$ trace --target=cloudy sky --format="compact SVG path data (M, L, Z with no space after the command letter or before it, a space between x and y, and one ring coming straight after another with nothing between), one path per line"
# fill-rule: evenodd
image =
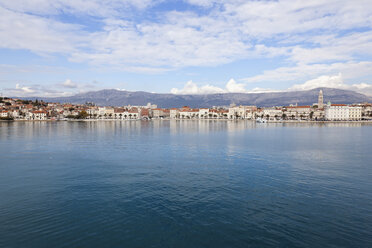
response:
M230 92L254 92L310 89L316 87L333 87L354 90L372 95L372 0L322 0L298 1L294 0L262 1L236 0L28 0L0 0L0 90L4 95L17 96L60 96L107 88L122 89L133 91L171 92L176 94Z

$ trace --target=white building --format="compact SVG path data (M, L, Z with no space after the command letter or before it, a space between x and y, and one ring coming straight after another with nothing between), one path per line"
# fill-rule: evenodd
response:
M207 119L205 118L209 118L209 108L200 108L199 111L199 118L203 119L203 118Z
M272 120L282 118L283 112L281 109L273 108L266 108L263 110L264 118L270 117L268 118Z
M164 112L163 109L159 108L154 108L156 109L152 109L152 117L155 118L160 118L164 116Z
M362 107L358 106L349 106L349 120L361 120L362 118Z
M9 117L9 115L8 111L0 111L0 117L4 118Z
M170 109L170 118L173 119L179 118L179 109L175 108L171 108L173 109Z
M30 120L46 120L47 118L47 113L44 111L33 111L28 113L28 117L26 117Z
M238 106L240 107L231 107L227 110L229 111L228 114L228 118L231 119L241 119L245 118L246 113L246 109L242 106Z
M362 116L362 108L360 107L355 106L350 106L343 104L329 104L326 106L325 113L325 118L328 120L361 120Z
M199 110L197 109L183 108L185 109L180 110L179 114L181 119L191 119L198 118L199 116Z

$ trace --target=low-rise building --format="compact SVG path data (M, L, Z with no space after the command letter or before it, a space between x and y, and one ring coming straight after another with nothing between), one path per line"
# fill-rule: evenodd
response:
M1 111L0 112L0 117L4 118L9 117L10 117L9 111L5 110Z
M36 111L29 112L29 114L27 118L27 119L32 120L46 120L47 118L47 112L43 111L38 111L40 110Z
M274 108L265 108L263 111L264 118L272 120L276 120L282 118L283 113L282 109L273 107Z
M309 119L310 114L312 110L312 107L310 106L288 106L283 108L283 113L285 114L286 118L293 119Z
M179 109L175 108L171 108L173 109L170 109L170 117L171 119L175 119L179 118Z

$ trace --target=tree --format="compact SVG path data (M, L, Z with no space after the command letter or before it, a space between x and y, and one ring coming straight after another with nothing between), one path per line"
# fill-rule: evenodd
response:
M312 121L314 113L315 112L311 111L309 116Z
M7 117L0 117L0 121L1 120L11 121L15 119L14 118L9 116Z
M83 111L79 112L78 117L77 115L76 119L86 119L89 115L85 110L81 110Z
M270 116L268 113L266 116L267 121L268 119L269 121Z

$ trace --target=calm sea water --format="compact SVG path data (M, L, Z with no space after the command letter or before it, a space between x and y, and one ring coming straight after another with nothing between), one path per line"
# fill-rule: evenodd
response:
M0 247L214 247L372 247L372 125L352 124L311 125L307 124L256 124L251 122L207 121L154 121L150 122L128 121L106 122L0 122Z

